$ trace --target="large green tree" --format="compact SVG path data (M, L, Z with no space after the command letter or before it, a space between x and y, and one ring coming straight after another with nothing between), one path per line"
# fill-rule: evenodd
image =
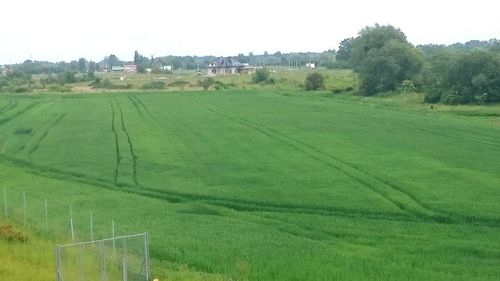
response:
M354 40L354 39L352 36L351 38L347 38L341 41L339 45L338 51L336 53L336 59L339 61L349 61L351 57L352 48L352 44Z
M122 63L116 55L112 54L107 58L108 65L110 70L113 66L118 66L122 65ZM106 58L105 59L106 61Z
M423 64L421 52L408 42L405 35L401 30L390 25L386 26L375 25L374 27L367 27L360 31L358 36L350 43L351 47L350 62L355 71L359 74L360 82L360 92L365 95L372 95L381 92L395 90L402 81L407 80L412 80L420 70Z
M88 63L86 59L84 58L80 58L78 61L78 71L81 73L83 73L87 71L87 65Z

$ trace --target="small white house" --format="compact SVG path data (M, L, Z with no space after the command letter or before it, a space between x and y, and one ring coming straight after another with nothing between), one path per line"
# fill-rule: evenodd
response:
M316 67L315 68L315 63L306 63L306 68L311 69L315 69Z

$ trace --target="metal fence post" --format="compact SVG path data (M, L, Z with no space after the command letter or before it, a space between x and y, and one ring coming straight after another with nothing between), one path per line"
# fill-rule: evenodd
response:
M124 255L126 258L127 256L127 249L126 242L126 238L124 238L123 241Z
M75 241L74 228L72 213L72 208L70 203L69 207L70 217L70 223L71 235L73 243Z
M115 254L115 226L114 219L112 219L112 239L113 237L112 244L113 254Z
M60 260L60 247L57 243L55 250L56 268L56 280L58 281L62 281L60 277L60 265L61 267Z
M150 279L150 270L149 251L149 246L148 232L145 232L144 235L144 240L145 264L145 268L146 280L149 281Z
M49 232L48 217L48 205L47 198L45 198L45 223L47 232Z
M94 241L93 228L93 214L94 213L90 212L90 227L91 241Z
M5 215L6 219L8 217L7 206L7 197L6 188L4 185L4 207Z
M100 245L100 281L106 281L106 276L105 259L105 255L104 240L101 240Z
M81 244L80 247L80 274L79 274L80 276L80 280L83 281L84 279L84 268L83 251L83 244Z
M128 281L128 267L127 258L125 257L124 256L122 260L123 268L123 281Z
M24 224L25 228L27 224L27 215L26 200L26 196L24 190L23 192L23 201L24 217Z

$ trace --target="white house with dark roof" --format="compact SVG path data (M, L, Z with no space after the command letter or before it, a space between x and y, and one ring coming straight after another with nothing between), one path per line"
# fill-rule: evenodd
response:
M230 57L219 57L212 61L207 65L207 74L211 76L228 75L247 73L250 68L249 68L247 64L240 63L239 61L234 58Z

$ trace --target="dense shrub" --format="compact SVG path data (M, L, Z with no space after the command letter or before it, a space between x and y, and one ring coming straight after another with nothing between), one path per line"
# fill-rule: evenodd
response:
M208 90L216 81L211 77L209 77L198 81L198 85L202 87L204 90Z
M11 73L9 73L5 76L0 77L0 91L4 92L17 93L23 93L32 92L36 86L31 76L31 75L15 71Z
M17 93L28 93L33 91L33 89L32 85L15 85L17 86L12 86L8 88L8 92Z
M314 72L307 75L305 81L305 89L308 91L320 90L325 88L324 83L324 77L318 72Z
M71 92L71 87L63 85L52 85L48 87L48 91L53 92Z
M226 89L233 88L237 87L237 85L233 83L224 83L221 81L213 79L215 78L209 77L202 80L199 80L198 83L199 86L203 87L204 90L208 90L211 86L212 87L216 90L221 90Z
M156 89L165 89L166 83L162 81L152 81L147 83L146 83L141 86L141 89L145 90Z
M253 83L257 84L260 83L265 83L269 82L270 77L270 73L268 69L266 68L260 68L256 70L257 71L253 74L252 79Z
M6 239L8 241L27 241L27 236L22 232L14 228L14 226L9 224L4 224L6 225L0 225L0 238Z
M129 82L125 85L120 85L112 83L111 80L107 79L102 79L98 77L97 76L91 84L90 82L90 86L94 88L101 89L128 89L132 88L132 86Z
M183 89L183 88L191 86L191 84L189 82L181 80L176 80L178 81L175 81L169 84L170 87L177 87Z
M441 97L441 93L435 90L428 90L424 98L424 102L429 103L437 103L440 101Z

